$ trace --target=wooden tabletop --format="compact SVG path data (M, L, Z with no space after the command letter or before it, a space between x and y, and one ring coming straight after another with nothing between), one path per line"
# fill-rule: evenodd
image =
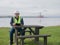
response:
M16 27L28 27L26 28L30 27L34 27L43 28L45 26L35 25L25 25L21 26L13 26Z

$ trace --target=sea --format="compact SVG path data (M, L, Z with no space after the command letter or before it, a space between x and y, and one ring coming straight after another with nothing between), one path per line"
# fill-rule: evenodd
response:
M48 26L60 26L60 18L23 18L24 22L24 25L35 25ZM0 27L11 27L10 24L11 18L0 18Z

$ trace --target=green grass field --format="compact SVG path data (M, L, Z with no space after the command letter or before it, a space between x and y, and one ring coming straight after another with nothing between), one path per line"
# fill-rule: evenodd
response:
M60 26L49 26L51 27L46 27L40 30L40 34L51 34L51 37L48 38L48 45L60 45ZM9 32L10 28L2 28L4 27L0 28L0 45L9 45ZM27 39L25 41L27 44L24 45L34 45L33 40ZM43 45L43 39L41 37L40 41Z

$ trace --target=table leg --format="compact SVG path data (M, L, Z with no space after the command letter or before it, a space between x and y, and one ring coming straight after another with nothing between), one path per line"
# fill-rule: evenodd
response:
M16 45L18 45L18 40L17 35L18 33L16 28L15 30L15 41Z
M39 28L37 26L35 29L35 35L39 35ZM35 42L39 45L39 37L36 37L35 40Z
M47 45L47 37L44 37L44 45Z
M31 32L31 33L35 34L35 33L32 28L29 27L29 29Z
M21 41L21 45L24 45L24 39L22 37Z

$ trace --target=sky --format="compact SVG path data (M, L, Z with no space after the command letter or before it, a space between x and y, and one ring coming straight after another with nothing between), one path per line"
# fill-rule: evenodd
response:
M17 10L21 12L21 15L24 15L22 16L27 15L32 15L30 16L34 15L33 16L37 15L35 16L40 15L40 13L45 16L60 16L60 0L0 0L0 15L13 15L13 13Z

